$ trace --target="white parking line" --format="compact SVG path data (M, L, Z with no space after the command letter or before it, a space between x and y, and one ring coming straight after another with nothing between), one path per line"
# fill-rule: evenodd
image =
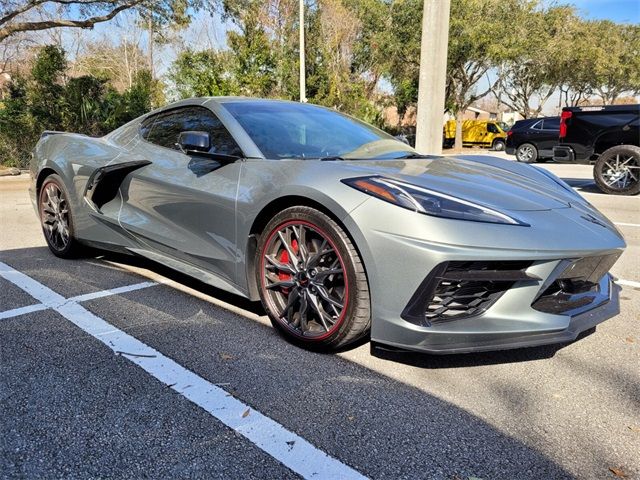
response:
M45 305L40 303L40 304L31 305L23 307L17 308L2 312L0 312L0 319L5 319L30 313L47 309L50 308Z
M79 303L85 301L101 298L112 295L115 295L128 292L150 287L159 284L156 282L142 282L139 283L112 289L95 292L92 292L74 297L69 298L68 301L74 301Z
M619 222L614 222L615 225L621 226L636 227L640 227L640 224L629 223Z
M46 306L54 310L87 333L99 340L116 353L123 356L172 389L203 409L227 426L240 434L264 451L304 478L323 479L365 479L363 475L317 448L270 418L251 408L222 389L183 367L174 361L130 335L115 327L86 309L75 300L67 299L28 276L0 262L0 276L13 283Z
M638 288L640 288L640 282L625 280L618 279L616 282L617 283L624 286L628 286Z
M113 295L119 294L150 287L158 284L158 282L142 282L135 284L96 292L92 292L67 299L61 297L63 302L67 302L71 301L76 302L81 302ZM0 319L6 319L34 312L54 308L43 303L36 304L17 308L2 312L0 312Z

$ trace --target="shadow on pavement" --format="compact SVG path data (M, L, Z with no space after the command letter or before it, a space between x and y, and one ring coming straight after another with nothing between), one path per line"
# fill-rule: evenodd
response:
M608 195L599 189L596 184L594 180L590 179L578 178L562 178L563 182L564 181L579 192L600 194L603 195Z

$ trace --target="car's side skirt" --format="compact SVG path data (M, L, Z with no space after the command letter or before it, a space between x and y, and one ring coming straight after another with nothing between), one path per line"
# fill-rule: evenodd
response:
M149 259L189 276L194 278L214 287L218 288L243 297L248 298L248 295L226 280L215 274L188 263L182 261L159 252L145 249L128 247L127 249L131 252Z

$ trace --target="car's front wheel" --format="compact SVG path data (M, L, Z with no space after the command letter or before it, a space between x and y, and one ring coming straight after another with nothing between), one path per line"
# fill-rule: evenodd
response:
M636 195L640 193L640 147L629 145L618 145L610 148L601 154L596 161L594 167L594 178L597 185L601 190L608 194L627 195Z
M516 153L516 158L519 162L528 163L535 163L538 157L538 152L536 148L533 144L528 143L524 143L517 148Z
M502 139L496 139L493 143L492 147L494 151L504 151L505 149L505 141Z
M81 253L81 246L75 238L74 233L74 225L68 193L61 178L57 174L52 174L45 179L39 191L39 210L42 229L49 248L54 255L63 258L72 258Z
M305 347L321 350L335 350L358 340L368 334L371 320L371 312L368 283L363 264L357 251L347 234L336 222L323 213L313 208L300 206L288 208L279 213L269 222L259 240L256 263L257 279L262 302L275 328L292 342Z

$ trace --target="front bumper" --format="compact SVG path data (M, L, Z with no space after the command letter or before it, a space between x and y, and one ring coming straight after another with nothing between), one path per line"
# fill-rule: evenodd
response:
M594 308L572 316L566 316L566 325L559 325L552 321L547 322L542 319L540 323L518 331L508 332L458 331L427 331L424 327L421 332L414 330L401 342L391 342L387 340L379 340L372 337L372 341L390 345L401 349L419 351L432 354L454 354L512 349L559 343L567 343L573 341L583 332L592 328L619 313L619 295L620 287L613 282L611 277L608 273L600 282L600 291L607 297ZM492 322L490 313L486 317L488 326ZM519 322L519 318L513 318L514 325Z
M538 308L537 302L572 260L612 256L616 259L627 245L615 227L585 221L585 206L545 211L519 212L532 227L506 226L434 218L412 212L373 198L361 205L345 219L346 226L352 235L364 261L370 286L372 315L371 341L397 348L432 353L458 353L507 349L572 341L582 332L619 313L618 291L609 274L601 273L595 279L600 297L588 305L560 312L547 308ZM514 282L495 299L463 318L444 322L416 322L414 317L403 315L428 275L443 263L492 262L524 263L523 271L528 277L514 277Z

